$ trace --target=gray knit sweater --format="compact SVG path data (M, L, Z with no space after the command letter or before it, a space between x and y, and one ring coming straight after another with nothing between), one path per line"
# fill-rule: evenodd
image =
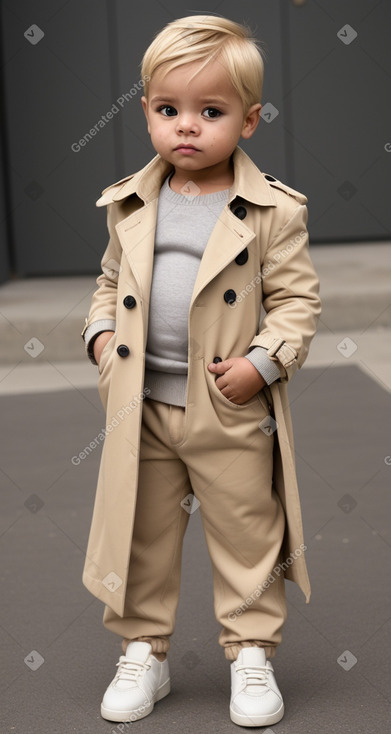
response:
M192 292L203 253L221 211L228 201L230 189L203 195L184 195L173 191L168 184L172 174L163 183L159 196L155 242L153 274L149 309L149 323L146 356L145 386L152 390L148 397L167 403L184 406L186 402L188 343L188 316ZM248 356L269 384L280 376L279 368L269 358L264 349L255 348Z

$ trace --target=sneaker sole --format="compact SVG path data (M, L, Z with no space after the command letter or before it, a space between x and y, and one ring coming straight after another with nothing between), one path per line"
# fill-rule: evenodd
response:
M154 704L166 696L170 693L170 679L168 679L157 691L153 700L149 706L140 706L135 709L127 711L117 711L108 709L101 705L101 717L110 721L127 723L125 722L132 722L143 718L150 714L153 710Z
M243 726L251 727L266 726L278 723L284 717L284 705L282 702L280 709L276 712L272 714L260 715L250 717L247 715L239 714L230 708L230 717L233 723Z

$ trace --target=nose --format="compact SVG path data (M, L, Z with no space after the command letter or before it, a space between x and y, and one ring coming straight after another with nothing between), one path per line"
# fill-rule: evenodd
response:
M198 122L196 120L194 115L188 113L184 113L178 116L177 123L177 133L192 134L199 134L200 130Z

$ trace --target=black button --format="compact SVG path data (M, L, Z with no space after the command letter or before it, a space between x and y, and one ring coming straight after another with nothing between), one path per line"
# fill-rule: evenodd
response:
M235 259L235 262L239 265L243 265L247 262L248 258L248 251L246 247Z
M118 353L120 357L126 357L128 356L130 352L128 347L127 346L122 344L117 347L117 353Z
M269 181L273 181L273 182L277 180L277 179L272 176L268 174L264 174L265 178Z
M136 305L136 300L133 296L129 295L128 295L124 298L123 302L124 306L128 309L131 309L135 307Z
M234 212L235 216L242 220L246 217L247 213L247 211L245 207L241 205L234 210Z
M214 356L213 363L218 364L216 363L222 362L222 359L220 357L216 356L215 358Z
M236 298L236 292L232 289L228 289L224 294L224 299L226 303L231 304L235 302Z

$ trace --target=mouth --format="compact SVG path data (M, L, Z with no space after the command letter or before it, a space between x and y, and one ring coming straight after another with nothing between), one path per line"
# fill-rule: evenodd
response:
M193 152L191 151L195 152L200 151L194 145L188 144L180 144L173 150L177 151L181 151L184 152L184 151Z

